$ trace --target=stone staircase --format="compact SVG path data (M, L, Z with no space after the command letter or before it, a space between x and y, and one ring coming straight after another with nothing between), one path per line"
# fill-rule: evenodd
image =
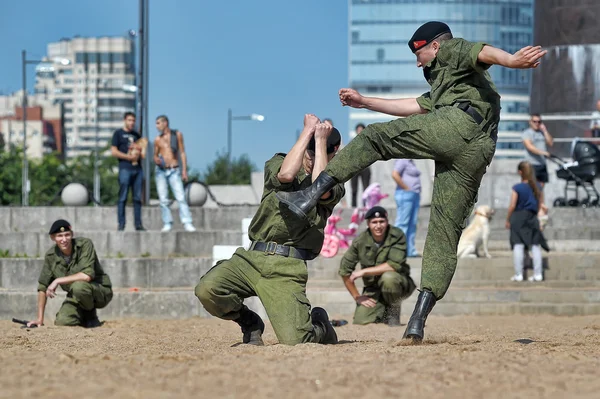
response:
M453 282L446 296L436 307L435 314L448 316L464 314L487 315L531 314L578 315L600 314L600 254L588 253L564 253L548 255L545 259L545 281L540 283L523 282L519 283L509 281L513 273L511 253L497 253L493 259L460 259ZM106 258L102 260L103 267L111 277L115 290L113 302L99 313L106 318L140 317L145 318L183 318L197 316L204 317L208 316L194 295L193 289L202 275L208 271L212 265L211 257L173 258ZM36 308L36 280L43 263L43 259L7 259L0 259L0 319L34 317ZM322 257L308 263L309 279L307 293L313 305L325 307L332 315L350 316L354 309L354 304L337 274L340 256L328 259ZM419 284L421 268L421 259L413 257L410 261L412 278ZM417 291L403 303L403 317L408 317L417 295ZM61 300L50 300L46 317L51 320L58 309ZM264 310L257 299L253 298L247 303L266 318Z
M43 255L52 244L47 235L48 225L61 216L72 222L77 235L92 238L104 268L111 278L116 293L110 305L98 313L105 319L130 317L171 319L208 316L195 296L193 290L199 279L213 266L214 245L241 245L244 235L240 226L241 220L253 214L252 207L206 209L193 208L194 219L198 232L184 233L178 227L171 233L160 233L160 211L156 208L144 209L145 225L153 230L146 232L117 232L113 208L110 215L107 208L84 208L9 208L0 208L0 249L10 257L0 258L0 319L19 318L33 318L36 313L36 293L37 279L43 264ZM436 315L497 315L528 314L579 315L600 314L600 245L597 236L600 211L589 209L565 209L551 213L553 222L546 231L547 237L553 234L563 239L549 239L551 253L544 253L546 281L539 283L509 281L513 274L512 257L503 225L503 210L499 210L492 222L493 237L489 244L493 259L480 258L459 260L456 275L445 298L434 309ZM355 306L337 273L341 254L333 258L318 258L308 263L309 277L307 292L313 306L323 306L335 317L351 317ZM421 210L417 247L422 250L429 209ZM62 292L58 298L48 302L46 319L52 321L64 297ZM421 258L410 258L409 262L413 278L418 285L421 272ZM402 321L407 321L417 296L417 291L403 304ZM266 318L264 310L256 298L247 300L248 305ZM348 219L352 211L346 211Z

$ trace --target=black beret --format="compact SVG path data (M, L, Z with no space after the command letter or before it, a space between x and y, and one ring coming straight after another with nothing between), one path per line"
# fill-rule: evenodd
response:
M442 22L432 21L426 23L417 29L411 38L408 44L412 52L415 53L419 49L427 45L440 36L445 33L450 33L451 31L447 24Z
M49 233L50 235L55 234L60 232L71 231L72 231L71 226L66 220L60 219L54 222L51 227Z
M367 220L374 218L377 218L382 217L387 219L388 215L387 216L387 212L383 207L379 206L375 206L367 211L365 218Z
M327 153L330 154L335 151L335 147L340 145L341 141L341 136L338 130L334 127L331 132L327 140ZM316 145L315 140L313 135L308 145L307 150L314 151Z

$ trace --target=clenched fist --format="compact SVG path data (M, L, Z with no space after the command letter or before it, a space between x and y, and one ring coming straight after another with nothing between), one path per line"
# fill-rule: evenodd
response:
M363 100L364 102L363 96L359 94L356 90L348 88L340 89L339 94L340 100L343 106L349 106L355 108L364 108Z
M326 123L319 123L316 125L315 134L315 139L322 138L327 139L330 135L333 128L332 126Z
M304 126L310 130L313 130L317 124L321 123L319 119L316 115L312 114L305 114L304 121Z

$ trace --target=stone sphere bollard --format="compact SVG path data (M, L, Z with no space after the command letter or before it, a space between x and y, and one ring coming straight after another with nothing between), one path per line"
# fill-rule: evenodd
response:
M66 206L84 206L88 204L89 200L89 195L87 189L82 184L78 183L70 183L62 190L61 197L62 202Z
M193 182L186 186L186 198L189 206L202 206L206 203L207 199L207 190L205 186L197 182Z

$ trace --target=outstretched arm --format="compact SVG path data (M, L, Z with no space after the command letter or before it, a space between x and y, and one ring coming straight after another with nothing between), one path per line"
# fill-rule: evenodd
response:
M479 53L477 58L479 62L490 65L498 65L510 68L517 69L535 68L540 64L540 60L547 52L547 50L542 50L540 46L529 46L525 47L513 54L507 52L489 45L485 45Z
M348 88L344 88L339 91L339 95L342 105L357 108L365 108L372 111L381 112L390 115L404 117L416 114L426 113L428 111L421 107L415 98L399 99L387 99L372 97L365 97L359 94L356 90Z

